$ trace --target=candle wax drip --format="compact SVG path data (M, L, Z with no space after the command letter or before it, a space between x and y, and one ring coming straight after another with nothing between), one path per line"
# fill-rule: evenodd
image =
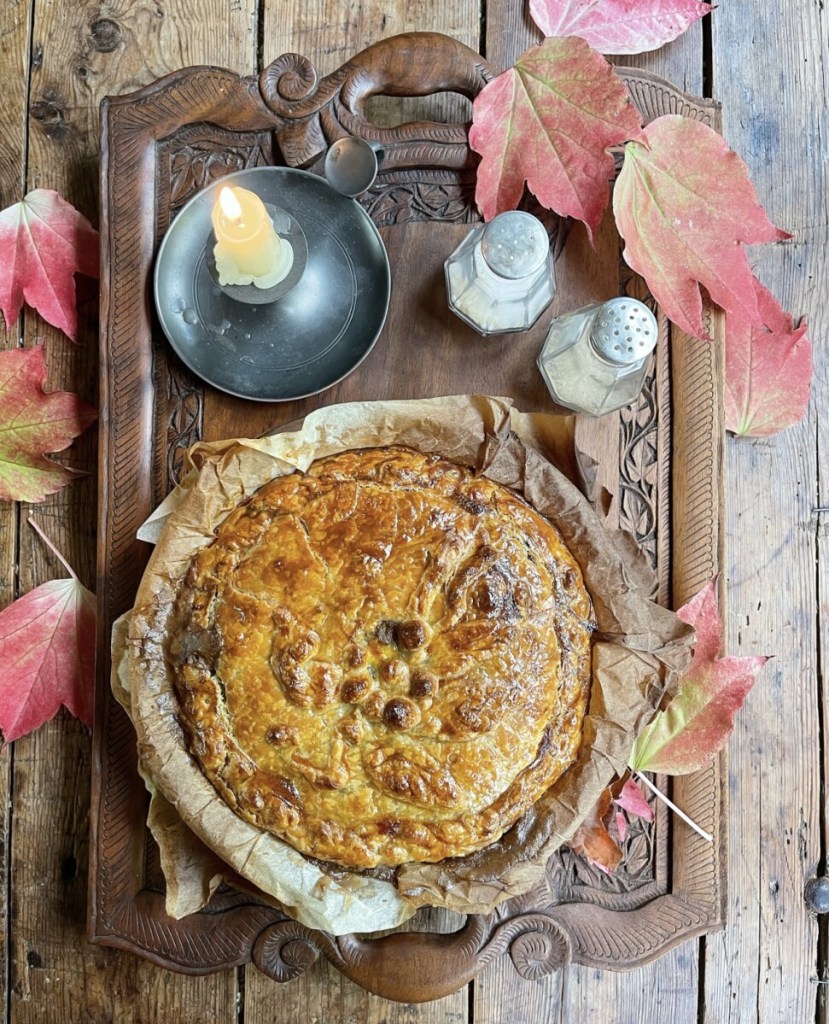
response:
M277 262L273 270L267 274L259 276L254 276L241 271L231 254L227 253L222 244L217 242L213 250L219 282L222 286L235 285L247 285L251 284L261 289L271 288L283 281L290 271L294 261L293 246L284 238L280 238L280 247Z

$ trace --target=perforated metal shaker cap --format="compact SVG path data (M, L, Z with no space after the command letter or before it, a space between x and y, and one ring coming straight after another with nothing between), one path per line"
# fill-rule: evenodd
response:
M621 365L637 362L649 354L656 345L658 329L656 319L647 306L637 300L619 296L606 302L597 313L590 334L590 339L597 352L608 361Z
M546 258L549 250L549 239L541 222L531 214L521 211L508 211L497 216L486 227L481 240L481 251L488 266L498 275L510 279L519 279L530 275L540 267Z

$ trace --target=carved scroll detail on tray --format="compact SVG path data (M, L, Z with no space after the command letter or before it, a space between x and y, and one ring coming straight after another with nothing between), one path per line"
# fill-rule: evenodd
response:
M159 144L156 150L156 174L159 203L159 236L165 232L174 215L192 196L227 174L253 167L276 163L272 135L268 132L232 132L195 125L181 128Z
M644 280L630 269L623 259L620 244L619 259L621 292L644 303L658 317L659 335L655 357L637 401L620 412L620 483L619 508L620 526L633 534L659 577L659 548L660 506L667 506L667 496L661 489L666 482L659 479L659 429L662 416L667 413L667 402L661 401L658 359L668 357L668 326Z
M252 958L258 968L276 981L286 982L305 972L323 953L335 962L339 959L335 942L324 933L309 929L295 921L287 919L268 926L258 937L253 947Z
M391 177L381 174L373 187L360 197L360 203L378 227L415 221L472 222L480 219L474 201L475 179L469 174L459 177L457 173L437 170L397 171Z
M168 360L168 438L166 460L166 478L169 490L179 482L184 455L189 448L203 437L203 419L204 397L203 389L193 376L176 360Z
M666 81L656 80L646 72L639 69L629 68L618 68L619 73L625 81L634 104L642 115L645 125L658 117L669 114L677 114L694 119L713 127L719 105L709 100L703 101L682 92Z
M528 980L536 981L560 969L567 968L572 960L572 942L567 932L550 917L540 914L526 914L511 920L497 930L490 943L479 958L484 963L507 951L518 974Z
M497 957L508 954L518 974L529 980L537 980L571 964L573 950L570 936L562 926L544 913L526 912L512 915L497 914L489 919L475 915L469 916L460 930L452 934L400 933L372 939L349 934L335 938L288 920L269 925L261 932L253 947L253 960L260 969L275 981L289 981L303 973L322 955L354 981L368 988L385 987L384 975L399 968L398 960L405 952L405 943L413 942L419 956L430 963L434 986L439 991L451 991L459 978L468 979Z

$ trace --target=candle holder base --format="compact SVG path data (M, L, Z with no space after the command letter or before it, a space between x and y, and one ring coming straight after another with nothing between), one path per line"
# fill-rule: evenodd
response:
M230 394L257 401L286 401L306 397L332 386L356 368L368 354L380 334L387 313L391 286L388 258L377 228L360 205L336 192L319 176L291 168L262 166L231 173L191 198L174 218L159 247L154 272L155 305L161 327L177 355L191 371L215 387ZM285 213L294 223L277 220L274 227L294 246L294 263L285 279L272 289L219 285L214 262L211 216L220 186L237 184L255 191L274 214Z
M224 285L220 282L213 250L213 237L209 235L205 251L205 264L212 279L225 295L239 302L255 305L263 305L279 300L290 292L300 280L307 264L308 250L305 234L297 221L288 211L266 202L265 207L279 236L291 245L293 252L293 262L286 276L276 284L268 288L261 288L253 284L241 285Z

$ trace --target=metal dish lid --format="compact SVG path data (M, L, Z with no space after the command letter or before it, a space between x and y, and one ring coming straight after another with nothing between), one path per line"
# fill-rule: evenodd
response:
M486 226L481 241L481 252L489 268L499 276L510 279L520 279L531 275L544 263L549 251L549 239L541 222L531 214L521 211L510 211L498 215Z
M606 302L597 313L590 335L591 344L603 358L618 365L625 365L638 362L648 355L656 345L658 334L657 321L648 307L638 300L619 296Z

